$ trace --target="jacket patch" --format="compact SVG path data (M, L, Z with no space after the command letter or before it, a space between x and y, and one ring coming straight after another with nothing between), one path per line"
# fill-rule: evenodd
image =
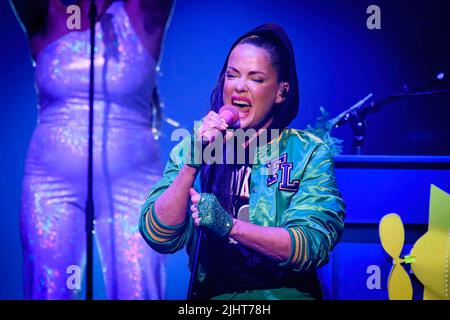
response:
M279 181L279 172L281 172L281 180L278 184L278 189L285 191L294 192L298 191L299 185L299 180L291 180L291 176L293 165L293 163L287 161L288 154L284 153L279 157L271 160L267 165L269 172L269 176L267 179L267 186L270 186Z

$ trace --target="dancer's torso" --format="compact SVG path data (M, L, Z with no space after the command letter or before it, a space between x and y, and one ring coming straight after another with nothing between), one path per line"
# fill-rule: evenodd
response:
M131 24L122 2L113 2L96 25L94 76L94 161L99 173L105 170L104 162L108 162L109 175L119 174L123 171L158 162L159 158L159 151L150 131L151 113L150 97L155 84L156 69L156 61L142 45ZM39 103L38 125L34 133L29 152L29 161L44 168L50 165L53 172L60 170L62 174L78 173L85 170L87 151L89 113L90 30L71 32L56 40L40 51L36 59L36 70L35 74Z

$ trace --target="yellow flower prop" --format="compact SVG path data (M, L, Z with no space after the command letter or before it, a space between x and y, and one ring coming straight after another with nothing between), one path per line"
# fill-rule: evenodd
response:
M404 228L401 218L396 214L389 214L383 217L380 222L379 231L381 242L384 249L393 259L393 266L389 275L388 284L389 299L394 300L411 300L413 292L411 282L407 273L401 264L404 263L411 263L411 267L415 275L424 286L424 300L450 300L449 291L449 264L450 242L450 195L431 184L429 216L429 229L422 237L417 240L412 249L410 255L400 258L400 254L404 244Z

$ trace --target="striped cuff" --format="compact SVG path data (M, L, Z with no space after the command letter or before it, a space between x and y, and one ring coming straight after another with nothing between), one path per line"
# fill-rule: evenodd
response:
M147 233L152 241L156 243L165 243L170 241L175 238L180 234L184 232L187 220L180 224L175 226L169 226L165 225L159 221L154 211L153 206L151 206L145 215L145 228Z
M308 241L306 236L303 230L299 227L285 228L289 232L291 239L291 254L288 260L280 264L280 266L284 266L288 265L292 266L296 270L301 270L304 264L308 259Z

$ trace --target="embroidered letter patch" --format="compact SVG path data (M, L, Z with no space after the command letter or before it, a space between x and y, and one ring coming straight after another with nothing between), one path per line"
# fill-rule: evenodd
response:
M299 185L299 180L291 180L291 174L293 166L293 162L287 162L287 153L284 153L279 157L272 160L267 164L269 171L269 176L267 179L267 186L271 186L278 181L278 174L281 170L281 180L278 185L278 189L286 191L294 192L298 191Z

